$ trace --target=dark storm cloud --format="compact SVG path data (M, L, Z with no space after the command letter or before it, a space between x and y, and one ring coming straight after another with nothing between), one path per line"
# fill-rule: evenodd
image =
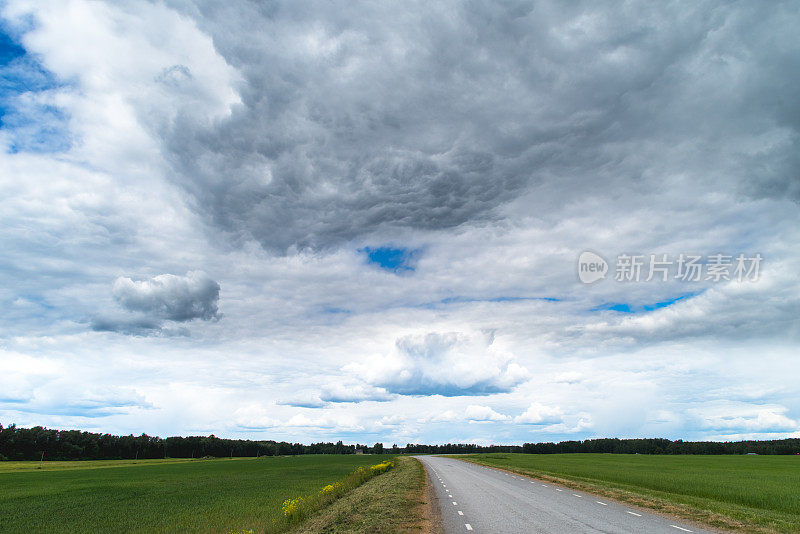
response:
M192 271L183 276L177 276L169 274L160 275L144 281L136 281L122 276L116 280L113 287L114 298L126 309L133 312L140 312L159 319L182 322L194 319L210 320L218 318L219 284L200 271Z
M211 123L186 111L160 131L179 183L191 193L197 208L226 230L252 237L277 252L293 246L326 247L382 229L442 229L498 215L496 208L536 185L544 212L577 196L633 189L653 192L678 175L696 191L730 186L746 195L800 197L797 141L800 107L797 99L800 58L796 33L797 3L737 4L698 2L660 4L532 3L508 2L395 3L313 2L226 3L204 2L190 9L178 6L212 36L217 50L244 77L239 89L242 101L229 118Z
M168 336L187 336L189 331L182 327L164 327L165 320L180 323L198 319L206 321L219 319L218 305L220 285L200 271L190 271L184 277L168 274L159 275L147 280L135 281L126 277L119 277L113 285L112 294L125 311L106 312L92 318L91 326L94 331L108 331L141 336L155 335Z

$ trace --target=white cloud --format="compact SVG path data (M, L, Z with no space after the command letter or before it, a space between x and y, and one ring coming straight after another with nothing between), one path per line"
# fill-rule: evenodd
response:
M529 376L527 370L515 362L513 356L494 345L494 334L489 332L464 333L460 332L434 332L418 335L408 335L397 339L394 350L386 356L374 359L368 363L355 363L345 367L368 382L384 388L389 392L404 395L428 395L437 394L446 396L467 395L483 395L511 390Z
M512 419L508 416L497 412L488 406L476 405L468 405L465 411L465 418L469 421L506 421Z
M276 404L296 407L313 408L320 408L327 405L326 401L321 399L317 391L305 390L288 396L278 401Z
M787 408L783 406L770 404L750 404L741 402L717 401L703 407L689 409L688 413L698 419L699 426L710 431L736 431L740 433L757 432L768 433L800 431L800 422L786 416Z
M237 425L244 428L272 428L281 426L282 422L268 415L268 411L258 404L251 404L237 408L233 414L233 422Z
M344 413L331 413L327 411L318 414L305 410L301 412L287 413L285 417L280 419L270 416L274 411L269 410L266 406L258 404L251 404L238 408L234 413L233 423L240 428L256 430L272 429L285 431L287 429L320 429L353 432L364 430L364 426L358 422L358 418Z
M393 427L401 425L405 423L404 418L398 415L389 415L387 416L383 416L378 422L379 426Z
M344 414L336 415L309 416L302 413L298 413L282 424L289 427L298 427L305 428L307 427L340 430L344 430L349 432L365 430L364 428L358 421L356 417Z
M329 402L351 402L374 401L390 401L393 397L384 389L362 384L330 383L323 387L320 396L321 400Z
M0 350L0 403L19 404L32 402L36 395L36 389L58 377L64 370L59 361L52 359L38 358L10 351Z
M584 414L580 417L572 424L564 423L559 423L542 427L541 426L540 433L561 434L573 434L590 430L595 426L590 415Z
M438 423L441 422L454 422L463 420L463 416L457 413L453 410L446 410L439 414L420 419L419 422L423 423L432 422Z
M548 406L537 402L533 402L524 413L514 418L514 423L540 425L561 423L563 418L563 412L558 406Z

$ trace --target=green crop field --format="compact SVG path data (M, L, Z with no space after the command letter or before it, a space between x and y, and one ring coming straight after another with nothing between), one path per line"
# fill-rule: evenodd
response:
M634 502L632 496L639 495L651 499L649 504L646 499L638 502L668 511L683 511L686 517L730 527L734 526L754 531L759 527L778 532L800 532L800 456L771 456L641 455L591 454L478 454L457 457L485 465L502 468L526 474L557 478L582 484L587 488L610 489L609 495ZM733 520L726 525L717 514ZM670 503L678 505L676 510L664 505Z
M186 532L227 532L246 529L259 531L281 515L281 504L287 499L315 493L323 487L344 477L358 467L377 464L391 455L307 455L305 456L191 460L172 460L44 462L39 470L39 462L0 462L0 532Z

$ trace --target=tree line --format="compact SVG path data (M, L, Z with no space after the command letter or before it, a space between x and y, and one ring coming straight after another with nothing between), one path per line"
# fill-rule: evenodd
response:
M796 438L773 440L754 440L727 442L670 440L662 438L619 439L617 438L603 438L578 441L570 441L539 443L526 443L521 446L515 445L491 445L485 446L473 444L418 445L408 444L402 451L410 453L451 454L486 453L517 453L542 454L588 453L639 454L712 454L717 455L740 454L800 454L800 439Z
M313 454L354 454L358 451L374 453L391 452L401 453L397 446L385 451L381 443L371 447L359 444L346 445L341 441L334 443L313 443L309 445L298 443L280 442L269 440L247 440L219 438L214 435L160 438L145 434L120 436L73 430L58 430L41 427L19 428L12 424L7 427L0 426L0 460L57 460L181 458L267 456Z
M668 454L800 454L800 439L726 442L695 442L655 438L641 439L595 439L554 443L526 443L522 445L497 445L451 444L438 445L408 444L404 447L393 446L386 449L380 442L372 446L357 444L346 445L342 441L313 443L309 445L268 440L240 440L220 438L213 435L160 438L144 434L121 436L80 431L48 429L43 427L19 428L12 424L6 427L0 426L0 460L57 460L181 458L267 456L311 454L401 453L430 454L504 453L529 453L544 454L567 453Z

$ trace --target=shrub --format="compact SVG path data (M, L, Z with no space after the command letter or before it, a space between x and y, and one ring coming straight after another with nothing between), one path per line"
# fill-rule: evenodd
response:
M299 498L285 500L282 506L283 516L293 522L297 522L303 519L305 516L304 504L306 499L302 497L297 497Z

